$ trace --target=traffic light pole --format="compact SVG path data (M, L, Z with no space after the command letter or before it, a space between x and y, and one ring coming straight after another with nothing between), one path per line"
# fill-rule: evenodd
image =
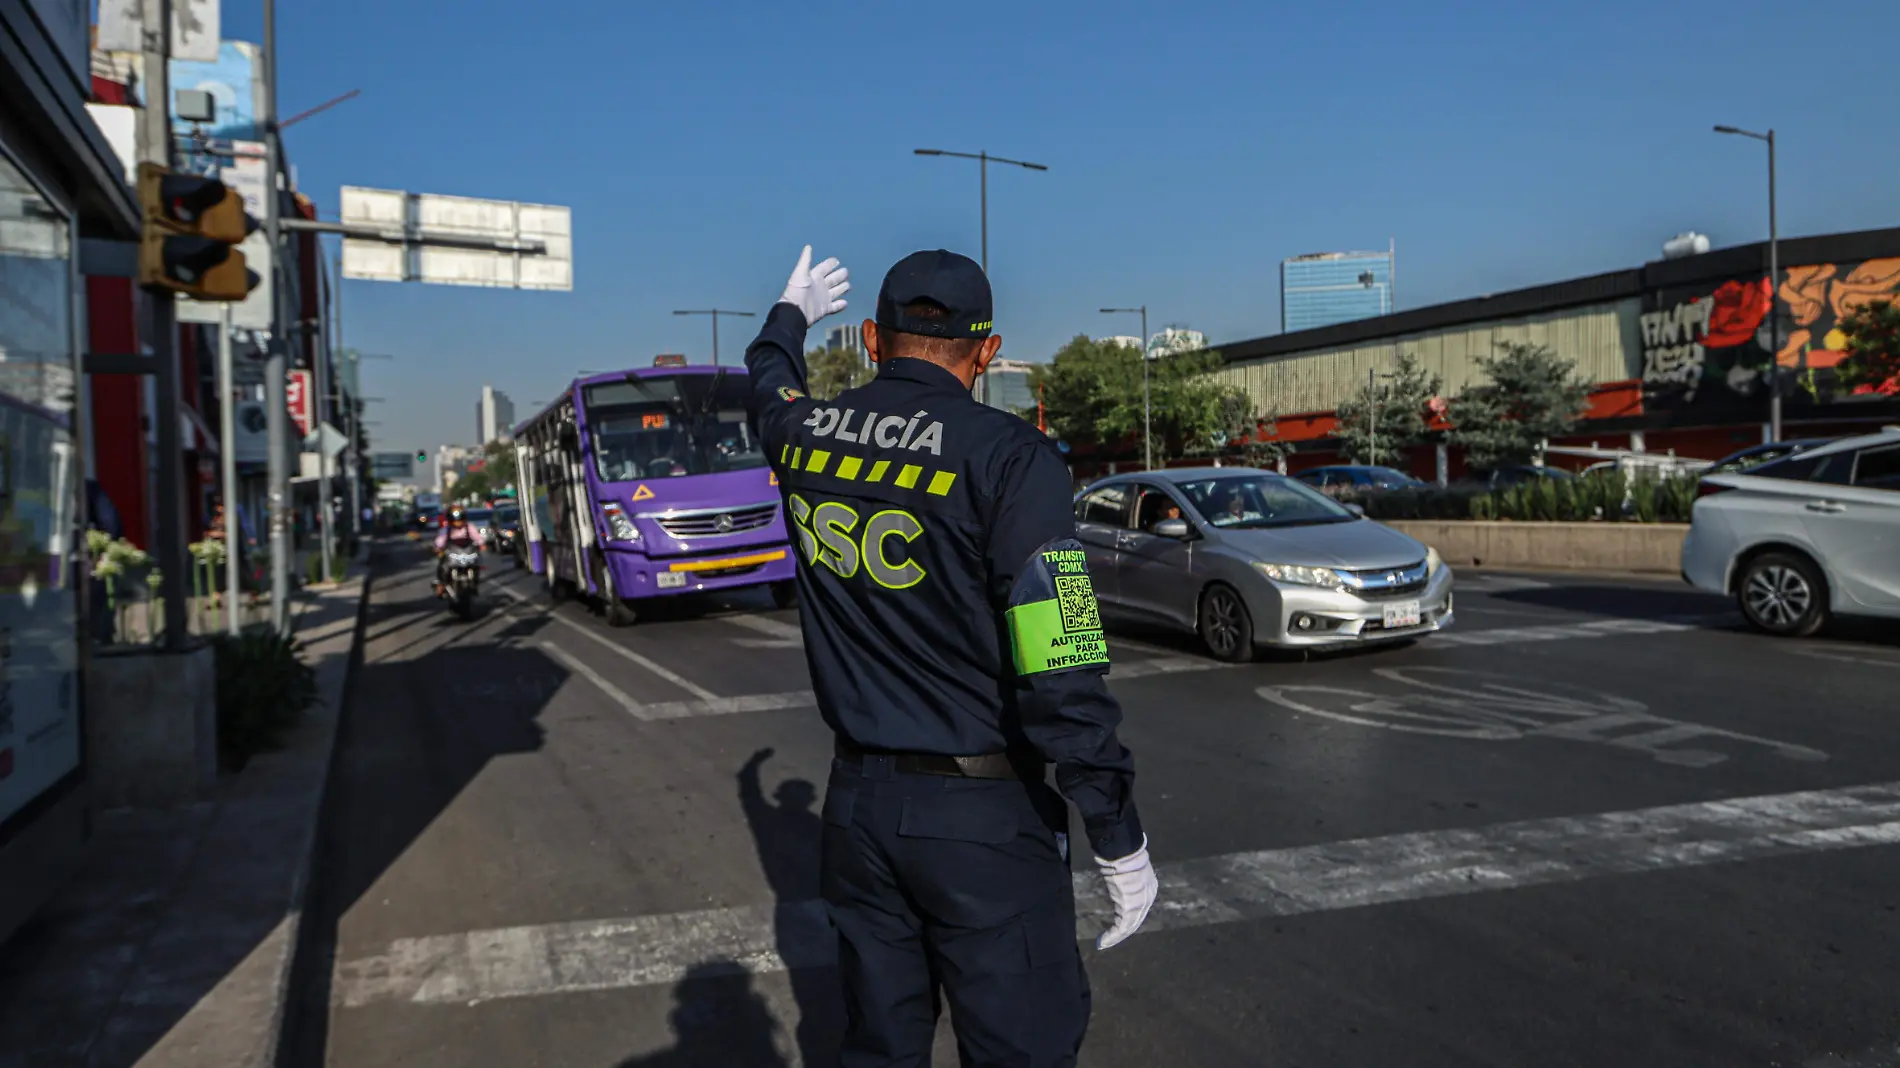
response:
M271 255L268 267L271 289L271 335L265 371L265 399L268 445L267 463L272 625L279 634L287 632L291 547L288 526L289 461L287 443L289 424L287 405L287 333L285 329L282 230L280 223L281 192L277 184L282 170L281 140L276 111L277 53L276 49L274 0L263 0L263 35L262 124L266 138L265 228Z
M241 573L240 558L243 534L237 506L238 483L236 469L235 438L234 362L232 348L233 316L231 302L221 304L218 380L220 395L221 448L220 453L224 524L223 536L225 552L225 607L228 633L235 637L241 629L240 604Z
M185 542L180 431L181 404L177 355L175 297L169 292L147 291L149 333L145 339L153 352L156 410L152 415L158 453L156 467L157 494L152 555L161 577L158 593L163 605L161 648L175 652L187 648L189 612L185 594L189 566ZM172 155L169 73L171 0L144 0L142 11L145 79L140 154L143 161L169 168Z

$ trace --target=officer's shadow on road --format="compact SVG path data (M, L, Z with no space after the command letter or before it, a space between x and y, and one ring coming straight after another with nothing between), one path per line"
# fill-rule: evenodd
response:
M740 801L754 838L762 869L778 903L775 912L776 949L783 960L802 963L813 958L813 938L829 935L814 929L812 905L820 895L819 864L823 828L815 784L799 778L781 780L768 801L760 773L775 751L766 747L755 752L736 775ZM836 968L828 967L793 967L787 973L799 1018L793 1033L803 1064L814 1065L833 1063L843 1028L843 1010Z
M624 1060L616 1068L784 1068L788 1063L779 1048L780 1027L763 997L754 989L752 976L730 960L716 960L694 966L674 989L675 1004L668 1018L677 1042L669 1049ZM807 1065L823 1063L804 1060Z

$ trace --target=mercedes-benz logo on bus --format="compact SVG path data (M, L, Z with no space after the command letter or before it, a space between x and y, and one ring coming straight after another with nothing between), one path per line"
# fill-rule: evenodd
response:
M732 516L726 513L721 513L716 519L714 523L715 528L719 533L724 534L732 532L734 526L734 522Z

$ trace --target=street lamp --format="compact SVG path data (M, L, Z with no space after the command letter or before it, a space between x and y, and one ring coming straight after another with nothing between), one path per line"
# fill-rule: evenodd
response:
M1769 260L1770 298L1769 302L1771 371L1770 382L1770 439L1778 443L1782 438L1782 376L1779 361L1780 336L1778 315L1776 311L1779 284L1778 259L1778 234L1776 210L1776 195L1775 132L1771 127L1764 134L1726 125L1717 125L1713 127L1715 133L1749 137L1766 143L1768 160Z
M1137 307L1103 308L1099 310L1104 314L1137 313L1141 316L1141 337L1138 349L1141 360L1143 375L1144 413L1144 470L1153 469L1151 442L1151 415L1149 373L1147 310L1145 304Z
M981 247L981 264L986 276L988 272L987 259L987 165L992 162L1007 164L1037 171L1048 171L1048 166L1029 162L992 156L985 152L973 154L932 149L915 149L914 154L921 156L937 156L979 160L980 184Z
M712 318L712 343L713 366L719 365L718 324L718 320L721 315L746 317L755 317L755 313L744 311L734 311L714 308L701 310L676 310L672 313L677 316L698 315L705 315Z

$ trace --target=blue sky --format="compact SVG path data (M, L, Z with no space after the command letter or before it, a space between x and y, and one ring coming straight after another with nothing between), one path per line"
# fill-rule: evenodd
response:
M1781 232L1793 235L1900 225L1900 143L1891 137L1898 95L1874 42L1900 40L1900 6L1888 0L1423 4L1392 0L1348 4L1150 3L653 4L582 0L279 4L280 106L286 116L355 88L363 95L286 132L302 188L333 218L341 184L569 204L576 229L575 291L555 294L350 282L343 291L348 344L401 359L365 365L379 447L400 450L471 441L479 386L489 382L524 402L550 399L579 369L645 365L660 351L709 356L708 320L671 316L673 308L768 308L805 241L853 269L852 317L866 315L887 266L918 247L979 251L976 163L914 157L917 146L994 153L1048 164L1047 173L992 168L989 254L1005 356L1041 361L1072 335L1134 332L1097 308L1147 302L1152 325L1187 324L1223 342L1276 332L1278 262L1288 254L1397 244L1400 309L1623 267L1656 258L1662 240L1691 228L1726 246L1766 236L1763 146L1709 132L1715 122L1779 132ZM259 14L227 2L225 37L259 40ZM743 319L723 322L722 355L735 360L750 336Z

